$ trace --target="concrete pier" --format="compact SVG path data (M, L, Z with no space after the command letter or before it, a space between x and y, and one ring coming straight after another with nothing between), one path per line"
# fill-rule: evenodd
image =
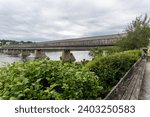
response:
M35 50L35 59L44 59L48 58L45 53L44 51L40 50Z
M62 52L62 56L60 58L61 60L66 61L75 61L75 57L73 55L70 51L71 50L65 50Z
M30 55L30 51L26 50L22 50L21 52L21 56L22 60L26 60L26 58Z

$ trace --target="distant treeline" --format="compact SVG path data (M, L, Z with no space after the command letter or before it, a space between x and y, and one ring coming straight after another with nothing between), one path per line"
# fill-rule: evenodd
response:
M0 39L0 46L5 45L20 44L29 44L34 42L31 41L20 41L8 40Z

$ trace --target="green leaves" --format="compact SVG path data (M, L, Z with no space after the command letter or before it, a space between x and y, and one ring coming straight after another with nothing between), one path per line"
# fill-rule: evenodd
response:
M150 34L150 20L148 16L147 17L147 13L144 17L141 16L136 18L133 22L132 20L132 23L129 25L128 26L126 30L127 35L120 40L120 41L116 44L120 47L125 50L140 49L140 48L148 46L149 42Z
M141 52L138 50L134 50L130 51L126 51L118 53L112 54L114 55L100 56L96 56L96 58L92 61L87 64L86 67L88 69L92 72L94 72L99 78L99 86L102 86L103 88L99 94L100 97L104 98L109 92L112 88L122 77L130 68L141 56Z
M89 55L93 57L99 56L103 56L112 54L123 51L121 50L122 49L116 46L111 46L113 47L98 47L91 49Z
M28 61L24 63L20 63L16 62L12 64L9 64L5 67L0 68L0 99L12 100L16 99L25 100L58 100L79 99L77 100L84 99L100 99L105 97L112 88L128 70L139 58L141 55L140 51L135 50L116 53L116 49L105 56L95 56L95 58L84 66L83 64L70 63L66 63L61 61L52 61L44 60Z
M6 67L0 68L0 99L13 99L11 100L18 99L25 100L25 99L29 100L33 100L37 99L42 100L47 100L51 99L55 100L62 99L96 99L100 90L103 88L99 86L98 79L98 77L93 73L87 70L83 69L83 66L72 63L66 63L59 61L37 60L35 61L28 61L24 63L18 63L18 62L11 64L7 65Z

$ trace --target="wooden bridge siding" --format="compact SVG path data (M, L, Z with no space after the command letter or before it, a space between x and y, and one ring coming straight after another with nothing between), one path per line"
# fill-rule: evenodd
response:
M65 42L61 42L51 43L39 44L36 45L40 46L52 46L50 47L54 46L58 46L57 47L61 46L65 47L66 45L66 47L71 46L78 46L76 47L81 46L92 46L107 45L111 45L115 43L118 39L104 39L102 40L83 40L79 41Z
M121 36L122 37L126 35L126 34L116 34L112 35L108 35L100 36L90 37L78 38L74 39L58 40L54 41L40 42L35 43L31 44L26 44L10 45L2 46L0 49L3 50L7 49L9 50L13 49L18 50L16 49L20 50L23 49L23 50L27 49L27 50L29 49L34 50L38 49L42 49L47 50L45 49L54 50L64 50L68 49L73 50L88 50L94 47L105 46L113 46L115 42L119 40Z
M67 42L63 42L49 43L45 43L39 44L41 43L35 44L30 44L26 45L28 44L22 45L11 45L2 47L2 49L11 49L15 48L13 49L17 48L15 49L22 48L42 48L57 47L90 47L105 46L114 45L114 43L118 40L116 39L108 39L106 40L94 40L88 41L90 40L85 41L87 40L81 41Z

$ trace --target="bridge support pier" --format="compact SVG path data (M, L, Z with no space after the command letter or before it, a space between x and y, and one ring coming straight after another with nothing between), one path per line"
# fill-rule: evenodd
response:
M0 50L0 53L3 53L3 50Z
M45 53L44 51L40 50L35 50L35 59L44 59L48 58Z
M12 55L13 51L14 50L8 50L6 53L6 54L11 55Z
M26 50L21 50L21 58L23 61L27 59L27 58L30 54L30 52Z
M2 50L1 49L2 53L10 55L16 57L18 57L21 52L20 50L9 50L5 49L7 50Z
M60 58L61 60L66 61L75 61L75 58L71 52L70 54L70 50L63 50L62 55Z
M8 54L8 50L6 49L1 51L3 52L1 53Z
M11 56L18 57L18 56L21 52L18 50L12 50L11 53L12 51Z

